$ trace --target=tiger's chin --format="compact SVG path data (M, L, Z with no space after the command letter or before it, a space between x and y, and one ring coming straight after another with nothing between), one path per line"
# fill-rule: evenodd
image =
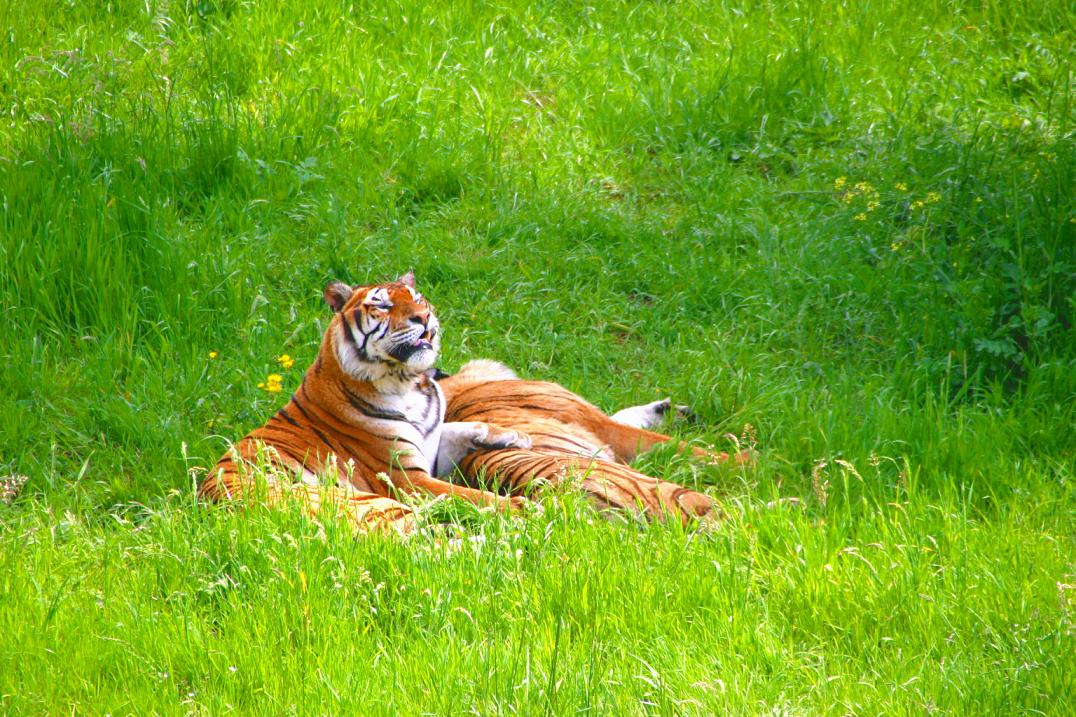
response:
M420 348L409 355L405 360L401 362L408 370L417 374L422 373L434 366L438 357L438 353L431 348Z
M430 341L421 340L414 343L405 344L394 347L388 354L405 369L417 373L424 372L435 364L439 353Z

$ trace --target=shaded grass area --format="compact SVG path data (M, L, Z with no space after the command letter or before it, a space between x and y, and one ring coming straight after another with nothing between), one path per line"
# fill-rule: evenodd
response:
M0 473L29 476L16 503L0 509L1 706L14 713L227 711L459 712L744 713L1064 712L1072 709L1073 505L1076 271L1071 10L1063 3L708 3L464 5L294 3L277 8L223 0L203 3L12 3L0 12L0 312ZM729 520L709 534L597 521L568 495L548 502L544 513L510 521L468 513L455 519L487 542L448 555L447 538L356 542L288 516L202 512L189 499L193 476L284 400L256 388L273 371L290 391L314 356L326 317L319 290L329 280L378 281L413 267L446 326L444 367L487 356L577 391L608 410L668 395L695 408L699 424L669 428L692 440L756 445L759 464L746 470L701 468L666 450L643 459L645 470L710 491L725 502ZM284 352L297 358L289 372L273 359Z

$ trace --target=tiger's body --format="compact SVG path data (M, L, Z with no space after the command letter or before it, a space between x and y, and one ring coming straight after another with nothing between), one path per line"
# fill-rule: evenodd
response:
M452 421L488 421L529 434L532 447L476 451L464 457L459 466L466 480L473 485L483 480L496 480L513 495L522 495L535 478L554 483L576 476L583 490L598 507L636 510L654 518L675 517L687 522L709 515L715 506L708 496L673 483L653 478L626 465L640 452L673 438L647 429L656 425L671 406L667 400L621 410L610 417L574 393L554 383L521 380L508 368L495 362L481 360L466 364L459 373L439 380L448 401L446 419ZM728 455L690 448L696 456L713 463L728 460Z
M264 485L259 485L267 502L276 503L295 497L314 514L331 506L345 516L358 531L387 528L406 534L416 526L413 511L396 498L396 492L459 496L473 503L507 509L517 502L485 491L444 482L434 476L452 469L470 451L483 447L530 446L527 436L482 422L444 423L445 401L441 387L425 374L436 358L440 341L438 322L426 300L414 291L414 280L410 273L395 283L355 288L336 282L326 288L325 299L335 311L317 357L291 399L264 424L233 445L199 486L199 496L212 500L234 499L253 490L252 467L269 465Z

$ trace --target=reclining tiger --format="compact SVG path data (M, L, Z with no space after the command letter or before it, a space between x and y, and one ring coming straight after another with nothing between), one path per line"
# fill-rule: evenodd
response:
M426 374L436 360L440 345L439 323L427 299L416 291L414 274L410 272L391 283L357 287L334 281L325 288L324 298L334 312L316 358L292 398L263 425L235 443L200 484L198 496L219 502L253 494L272 505L296 500L314 515L326 509L341 513L357 532L385 529L407 534L417 526L414 511L396 497L419 492L457 496L475 504L506 510L519 506L523 500L447 482L435 477L452 470L468 452L482 448L528 448L531 440L525 434L483 422L444 422L445 400L440 386ZM256 478L260 464L268 464L262 481Z
M480 449L465 455L459 466L468 484L477 485L493 480L516 496L528 492L537 478L554 484L573 478L600 511L611 508L640 512L652 518L678 518L685 524L712 514L714 503L708 496L673 483L653 478L626 465L642 451L674 439L647 429L657 425L672 406L668 399L624 409L609 416L580 397L555 383L520 380L510 368L494 361L478 360L465 364L455 376L440 374L439 381L448 401L446 421L488 421L529 434L532 444L529 448ZM708 463L721 463L730 460L729 454L680 445ZM750 460L749 452L743 451L732 458L739 464Z

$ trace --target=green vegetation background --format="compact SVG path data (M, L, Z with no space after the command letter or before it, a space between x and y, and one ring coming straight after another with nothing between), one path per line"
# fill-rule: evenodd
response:
M1076 709L1076 506L1072 486L1076 456L1076 276L1072 8L1067 2L891 2L405 3L13 0L0 9L0 476L28 476L15 501L0 507L0 712L15 714L1072 714ZM608 410L666 395L695 408L700 424L668 428L691 440L755 445L760 460L746 470L702 468L668 451L644 459L646 470L707 490L723 501L729 518L708 533L598 519L573 495L548 496L542 513L512 520L449 506L431 508L431 522L451 518L482 542L426 534L405 542L350 538L339 525L315 526L296 515L202 510L190 495L196 474L283 401L315 354L326 315L319 293L327 280L378 281L413 267L445 324L444 368L485 356L572 388ZM284 394L257 388L280 372Z

